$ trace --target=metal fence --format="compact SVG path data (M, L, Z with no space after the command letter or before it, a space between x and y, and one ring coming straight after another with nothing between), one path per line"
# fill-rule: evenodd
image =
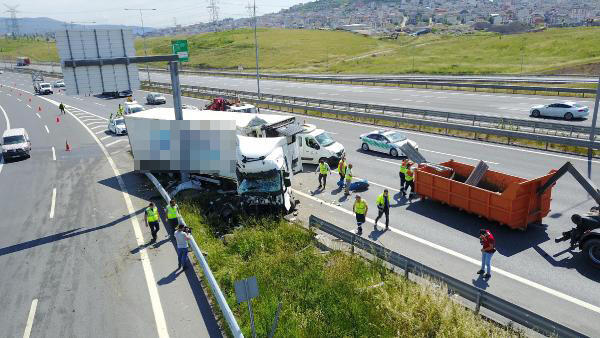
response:
M228 325L234 338L242 338L244 337L234 315L229 306L225 297L221 291L219 286L214 276L199 247L193 238L191 238L190 243L196 258L200 265L211 289L211 290ZM156 178L150 173L146 173L146 175L154 185L161 195L167 204L170 203L171 198ZM183 218L184 217L179 217L179 223L187 226Z
M556 335L560 337L586 337L582 334L569 328L489 293L438 271L369 240L337 226L315 216L311 214L308 225L352 245L352 250L356 248L366 251L374 256L402 269L406 278L411 273L421 276L425 276L445 284L450 292L457 294L475 304L475 311L478 312L483 307L508 319L519 324L549 336Z
M428 111L415 116L408 113L402 114L395 114L383 113L367 109L366 112L354 111L343 104L333 108L328 108L321 105L307 105L303 98L291 97L285 99L277 100L271 98L278 96L271 95L258 99L256 93L195 86L182 86L182 93L194 96L222 96L228 98L241 97L250 102L270 108L274 108L307 114L311 112L316 112L322 115L327 114L340 118L340 116L350 117L355 120L360 119L367 119L382 122L388 122L398 126L405 124L416 125L420 131L423 127L430 127L444 130L447 135L452 130L472 133L477 140L480 135L498 136L506 138L508 144L517 139L527 140L537 142L544 145L547 150L550 144L585 148L600 149L600 142L592 142L583 138L576 138L553 135L536 133L507 129L484 127L473 124L459 124L449 120L429 120L424 118ZM171 85L153 82L151 87L155 90L169 91ZM471 115L472 119L481 120L485 118Z

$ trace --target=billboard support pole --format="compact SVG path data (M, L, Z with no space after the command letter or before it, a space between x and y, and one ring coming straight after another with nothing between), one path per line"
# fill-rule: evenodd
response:
M170 61L169 63L171 79L173 99L174 104L175 118L177 120L183 120L180 85L179 78L179 61ZM182 169L181 173L181 181L185 182L190 180L190 176L188 171L183 171Z

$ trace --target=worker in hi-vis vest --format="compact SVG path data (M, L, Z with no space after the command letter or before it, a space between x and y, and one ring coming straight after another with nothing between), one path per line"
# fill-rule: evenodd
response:
M338 167L337 167L340 178L339 183L340 186L343 186L345 173L346 167L347 166L346 162L345 155L343 155L338 164Z
M357 230L357 234L360 235L362 234L362 225L366 220L366 214L368 210L368 206L366 202L362 199L360 195L356 195L355 200L353 207L353 210L355 214L358 228Z
M378 220L384 215L385 215L386 225L386 229L390 228L389 227L389 209L390 211L389 194L388 189L385 189L382 194L380 194L377 198L376 203L378 210L378 215L375 220L374 228L376 229L377 227Z
M413 194L415 193L414 189L414 172L410 167L406 170L405 177L405 190L403 193L404 197L408 191L408 188L412 189L411 190L409 196L409 197Z
M155 242L157 238L157 234L159 230L159 215L158 210L154 204L153 202L150 202L148 206L145 210L145 222L147 227L150 227L151 232L152 236L152 242Z
M405 187L405 175L406 171L409 166L409 162L407 159L403 159L401 164L399 172L400 180L400 190L403 194L405 190L404 185Z
M345 175L344 179L345 181L345 195L349 195L350 193L350 186L352 179L353 176L352 171L353 166L352 164L348 164L345 171Z
M167 219L170 226L175 230L179 224L178 218L179 214L178 206L177 205L175 199L171 199L169 203L169 204L165 210L167 214Z
M317 167L318 177L319 185L318 189L325 189L327 181L327 177L331 172L331 170L329 164L322 159L320 159Z

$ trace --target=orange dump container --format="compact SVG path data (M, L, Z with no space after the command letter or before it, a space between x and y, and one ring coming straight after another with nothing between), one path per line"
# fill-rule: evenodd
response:
M463 183L475 167L451 160L440 165L449 169L444 170L424 164L420 165L415 172L415 192L423 198L427 198L447 204L515 229L525 230L528 224L541 221L550 212L551 188L546 190L541 196L536 193L537 189L546 182L557 170L552 170L546 175L535 179L529 180L490 170L486 172L480 183L476 186L467 185Z

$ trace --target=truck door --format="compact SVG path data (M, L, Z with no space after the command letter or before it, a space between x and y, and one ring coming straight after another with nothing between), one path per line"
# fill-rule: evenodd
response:
M305 137L303 136L298 135L298 140L300 152L301 160L303 162L313 162L313 158L311 154L308 146L307 146Z

